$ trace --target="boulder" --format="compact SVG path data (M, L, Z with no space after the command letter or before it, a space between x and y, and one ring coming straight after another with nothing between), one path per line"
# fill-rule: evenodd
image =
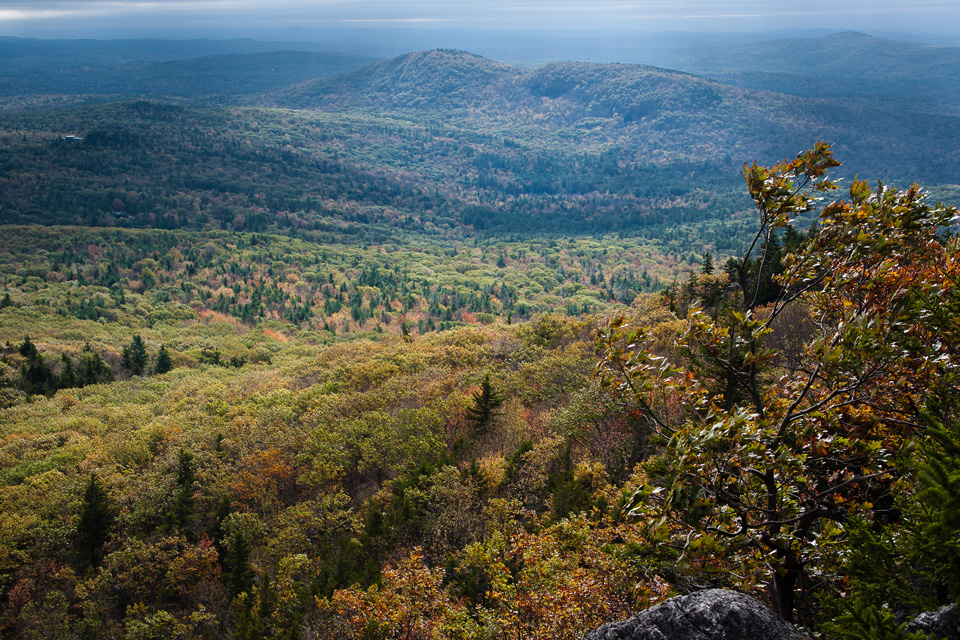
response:
M810 640L798 628L782 620L770 609L751 597L732 591L720 589L709 589L686 596L676 597L643 611L633 618L619 622L609 623L587 634L583 640Z
M925 612L909 623L905 629L910 633L923 632L935 636L941 640L960 640L960 616L955 605L950 605L942 608L937 611Z

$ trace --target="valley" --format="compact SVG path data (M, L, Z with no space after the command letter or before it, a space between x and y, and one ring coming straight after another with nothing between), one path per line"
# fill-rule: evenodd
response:
M956 600L959 595L956 510L960 262L952 204L960 202L960 118L951 77L957 50L840 32L825 37L672 50L678 68L597 61L517 65L455 49L426 49L388 58L331 52L318 43L235 40L0 40L0 235L0 635L12 638L344 638L579 638L600 625L707 586L740 590L824 638L902 637L886 602L913 616ZM867 59L890 81L856 75Z

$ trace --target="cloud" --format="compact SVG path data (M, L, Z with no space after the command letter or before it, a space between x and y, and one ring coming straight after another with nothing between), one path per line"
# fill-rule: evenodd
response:
M198 18L228 20L232 23L337 22L362 24L389 23L397 24L458 23L462 25L515 26L534 28L545 26L576 27L604 25L630 27L642 26L717 29L742 27L783 28L818 26L839 28L898 27L908 24L926 23L941 30L960 24L960 4L952 0L918 0L907 3L900 0L809 0L802 5L755 0L524 0L515 3L505 0L415 0L408 2L376 0L199 0L0 0L0 25L21 21L38 23L82 19L110 18L129 21L185 23Z

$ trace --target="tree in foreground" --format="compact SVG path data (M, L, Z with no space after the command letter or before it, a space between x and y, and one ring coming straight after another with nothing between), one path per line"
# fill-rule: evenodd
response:
M845 525L852 520L880 518L892 503L892 491L898 478L897 457L923 427L920 410L934 385L956 385L957 358L941 323L957 324L956 317L942 317L942 309L960 298L957 241L942 234L956 210L928 204L917 186L902 191L854 181L847 201L833 201L820 209L818 229L804 248L781 259L772 254L795 220L819 208L819 198L838 187L827 172L838 165L826 143L772 167L745 166L744 174L760 225L746 252L727 266L735 285L713 310L692 308L676 345L681 361L671 362L654 354L648 331L614 319L598 336L598 372L607 389L653 432L666 440L664 487L643 489L634 496L634 515L669 523L686 559L707 554L728 567L746 588L765 581L779 615L793 620L796 590L803 582L817 580L832 546L843 543ZM800 307L816 330L794 359L772 347L776 333L797 329L783 324ZM776 258L778 287L771 299L764 275Z

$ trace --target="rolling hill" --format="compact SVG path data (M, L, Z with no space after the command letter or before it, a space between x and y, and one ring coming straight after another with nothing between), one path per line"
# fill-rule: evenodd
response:
M956 142L960 137L960 120L951 117L891 110L733 87L686 73L640 65L556 62L531 70L495 62L462 52L441 50L410 54L293 87L271 95L272 104L291 108L390 115L418 122L442 122L486 134L526 140L549 147L615 151L619 162L704 162L732 167L746 160L772 161L792 154L820 139L834 143L838 156L858 166L862 172L887 180L914 179L929 183L958 183Z
M189 108L144 101L5 115L0 121L6 144L0 152L1 220L6 223L79 224L198 229L293 230L372 237L395 229L434 233L640 233L656 239L734 244L749 219L750 204L738 177L741 162L774 162L824 139L834 145L836 155L862 175L893 183L919 182L942 191L960 183L960 119L941 115L896 111L732 87L685 73L641 65L556 63L529 70L458 51L436 50L409 54L250 97L233 94L232 101L256 106ZM163 73L142 80L155 86L181 76L182 94L252 59L240 56L162 62ZM316 65L314 54L253 54L263 69L277 59ZM250 90L257 82L253 67L247 75L232 75L224 90Z

